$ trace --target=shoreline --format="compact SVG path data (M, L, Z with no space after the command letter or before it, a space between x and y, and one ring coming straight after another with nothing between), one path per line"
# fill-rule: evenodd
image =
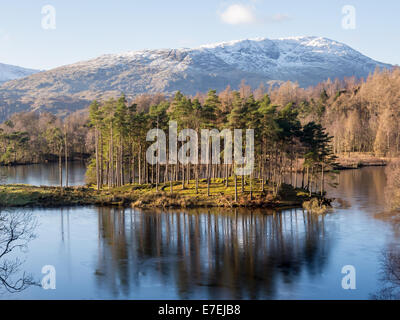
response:
M51 208L85 206L93 205L98 206L107 206L141 208L173 208L177 209L188 208L262 208L279 210L302 207L304 203L316 198L321 199L324 204L329 205L332 199L322 198L315 193L310 197L306 191L301 189L294 189L286 185L280 195L275 198L267 190L263 193L254 189L252 200L247 189L243 194L238 192L238 201L234 202L234 195L230 192L215 192L208 196L202 188L198 194L191 193L192 189L179 190L179 186L176 186L176 191L172 194L160 191L156 192L152 186L145 187L136 185L130 185L117 188L105 189L98 191L91 187L75 187L65 188L61 194L59 187L39 187L28 185L0 185L0 208ZM214 183L214 188L218 188L218 184Z
M385 157L381 157L373 155L369 153L352 153L350 154L341 154L337 155L337 163L336 170L344 170L359 169L365 167L387 166L389 162L396 158Z
M198 194L194 190L194 181L190 181L186 188L182 189L181 182L174 183L172 195L169 189L169 183L159 185L158 192L153 184L143 185L134 184L97 191L93 186L82 186L63 188L62 194L59 186L37 186L21 184L0 185L0 208L50 208L88 206L107 206L141 208L173 208L177 209L186 208L261 208L277 210L305 207L312 199L320 199L324 205L329 206L334 199L326 198L314 193L310 196L308 191L286 185L277 197L273 197L269 186L265 186L265 191L261 193L259 184L254 186L252 199L251 200L249 188L246 184L244 193L238 184L238 201L234 202L234 194L233 181L230 179L230 185L227 189L222 181L212 181L210 196L207 196L207 188L204 182L200 182ZM390 162L391 158L381 158L366 154L351 154L350 156L344 155L339 155L336 170L347 170L360 169L364 167L385 166Z
M6 164L4 163L0 163L0 167L9 167L24 166L39 165L54 164L58 164L60 160L56 159L47 159L43 161L33 162L11 162ZM85 158L81 157L83 158L76 158L68 160L68 163L72 163L81 162L85 163L89 157ZM65 158L62 158L62 162L64 166L65 163Z

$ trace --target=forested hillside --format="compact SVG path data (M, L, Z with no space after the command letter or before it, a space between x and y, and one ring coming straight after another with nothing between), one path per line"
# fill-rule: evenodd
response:
M304 90L294 83L288 82L267 92L262 86L254 90L243 81L238 92L228 88L218 93L214 90L194 96L186 96L178 91L172 99L159 95L142 95L128 102L123 94L120 98L93 102L88 110L75 113L66 118L61 119L47 113L32 112L16 114L1 125L0 147L3 151L1 160L4 164L42 161L59 157L70 157L86 155L91 157L89 176L90 181L113 186L135 181L141 183L167 181L173 176L182 181L195 178L218 178L232 175L232 166L169 167L165 166L153 168L145 162L145 152L150 143L146 141L146 131L157 127L167 130L169 120L177 120L179 128L191 128L198 131L203 128L244 128L255 128L256 158L255 176L261 179L274 180L277 186L284 182L283 172L303 171L302 185L319 184L319 188L323 188L322 168L328 168L333 162L332 154L352 152L371 152L381 156L397 156L400 147L398 123L400 119L400 68L389 71L377 71L364 80L358 81L354 78L324 82Z

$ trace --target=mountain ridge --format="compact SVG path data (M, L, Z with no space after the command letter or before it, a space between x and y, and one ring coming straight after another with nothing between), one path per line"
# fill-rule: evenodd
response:
M21 78L40 72L40 70L38 70L27 68L22 67L8 64L0 63L0 84L11 80L15 80Z
M391 68L392 65L379 62L369 58L345 44L322 37L292 37L273 40L266 38L248 39L203 45L196 48L162 49L148 49L115 54L102 55L96 58L59 67L23 78L6 82L0 86L0 120L8 117L11 113L27 110L45 110L61 115L83 108L89 104L91 100L116 96L123 92L129 97L144 93L160 93L171 94L178 90L188 94L194 94L212 89L223 90L228 85L236 89L242 80L254 87L262 83L290 81L297 82L303 87L314 85L324 80L354 76L358 78L365 77L377 68Z

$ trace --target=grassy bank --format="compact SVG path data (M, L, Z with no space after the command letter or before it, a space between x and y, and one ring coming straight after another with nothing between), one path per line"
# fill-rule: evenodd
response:
M282 187L278 195L274 197L270 188L265 187L264 193L260 191L260 185L255 184L251 196L248 184L242 194L240 184L238 188L238 200L234 202L234 194L235 190L232 181L227 189L222 180L213 181L210 188L210 196L207 195L207 185L205 181L200 181L197 194L193 180L182 189L181 183L174 184L172 194L169 185L159 185L158 192L154 185L128 185L121 187L97 191L92 187L81 187L67 188L62 191L57 187L38 187L27 185L0 185L0 207L49 207L95 205L114 205L127 207L148 208L184 208L207 207L239 207L262 208L288 208L301 207L303 203L310 200L309 193L300 189L295 189L288 185ZM330 202L325 198L324 202Z
M365 153L353 152L351 153L341 154L337 155L337 160L335 161L339 164L337 169L345 170L343 169L357 169L362 167L371 166L386 166L390 162L391 158L375 156L374 154L370 153Z
M60 188L54 187L40 187L20 184L16 185L0 185L0 207L56 207L65 206L88 205L94 204L96 201L96 196L92 189L84 187L76 188L68 188L60 192Z

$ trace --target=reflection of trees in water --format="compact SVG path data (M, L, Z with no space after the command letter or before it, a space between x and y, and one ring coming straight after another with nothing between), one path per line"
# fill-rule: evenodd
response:
M276 290L277 279L281 278L286 284L293 284L304 269L311 275L318 274L324 266L327 255L328 242L325 236L323 218L298 210L294 210L268 215L252 212L207 211L201 210L178 213L174 212L142 212L102 208L99 212L99 227L101 235L99 241L99 261L97 270L99 286L108 286L116 295L120 293L127 295L143 285L141 276L150 276L151 280L157 280L167 287L176 287L181 298L189 298L200 291L206 291L209 298L250 298L273 297Z
M18 257L11 257L12 254L16 255L25 249L29 241L31 241L35 236L33 232L36 225L34 218L27 212L0 212L0 291L5 290L12 293L19 292L32 285L36 284L33 280L31 275L28 275L21 271L21 268L24 262Z
M389 243L382 253L380 260L381 265L380 272L381 275L380 280L381 289L376 293L372 295L372 298L377 299L383 299L387 300L392 299L400 300L400 248L397 242ZM395 239L398 240L400 236L400 161L396 160L390 163L385 169L385 171L387 182L384 189L385 197L385 207L386 211L375 214L375 218L388 222L392 227Z
M341 197L353 204L355 202L359 202L366 210L375 212L377 207L383 206L385 202L384 191L386 184L385 167L365 167L365 168L353 170L347 170L341 171L338 178L339 184L336 189L332 189L328 188L328 196ZM359 200L361 196L362 201Z
M400 160L394 160L386 167L385 171L387 178L387 184L385 188L385 197L388 209L392 210L396 210L400 209Z
M0 166L0 183L3 184L24 183L36 185L59 185L59 171L58 162L51 162L44 164L18 165L16 166ZM86 170L85 163L76 161L74 162L70 162L68 166L68 174L70 185L80 185L84 184L84 178ZM65 181L65 165L63 162L63 181Z
M389 300L393 299L400 300L400 249L398 245L391 244L382 254L381 263L381 276L380 280L381 284L381 289L377 293L372 296L374 299L378 299Z
M121 289L126 296L129 292L130 274L128 271L129 255L127 251L129 249L128 242L126 238L130 230L125 230L125 215L124 210L104 208L99 208L99 264L96 273L101 278L99 283L107 285L116 295ZM102 276L106 274L106 278Z

